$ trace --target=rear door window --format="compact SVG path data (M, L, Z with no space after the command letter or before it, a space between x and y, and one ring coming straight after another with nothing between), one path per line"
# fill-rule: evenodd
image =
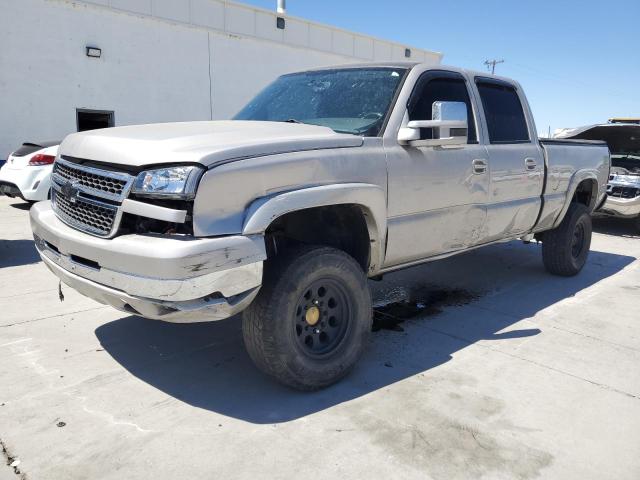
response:
M531 141L523 108L515 88L506 84L478 81L477 84L485 114L488 128L490 143L522 143Z

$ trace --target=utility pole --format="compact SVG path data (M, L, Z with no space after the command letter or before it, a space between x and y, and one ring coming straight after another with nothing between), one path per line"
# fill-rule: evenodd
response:
M502 59L498 60L494 59L492 60L486 60L484 63L491 72L494 75L495 71L496 64L500 64L506 62Z

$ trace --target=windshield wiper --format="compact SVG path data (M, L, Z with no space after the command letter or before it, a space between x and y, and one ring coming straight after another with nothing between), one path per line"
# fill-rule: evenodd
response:
M302 124L305 122L302 122L294 118L290 118L286 120L282 120L281 122L288 123Z

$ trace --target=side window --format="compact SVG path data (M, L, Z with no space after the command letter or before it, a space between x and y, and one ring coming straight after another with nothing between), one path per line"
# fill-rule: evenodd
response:
M488 126L488 130L490 143L509 143L530 142L526 119L521 102L515 89L511 86L478 82L478 88Z
M473 109L464 79L440 78L436 78L423 82L419 81L408 106L409 120L432 120L433 103L445 101L450 102L461 102L466 104L467 108L468 134L468 143L477 143L477 139ZM422 137L428 139L433 138L432 129L423 129Z

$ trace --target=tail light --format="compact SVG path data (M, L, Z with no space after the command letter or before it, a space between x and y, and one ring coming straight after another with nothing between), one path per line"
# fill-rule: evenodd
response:
M30 166L40 166L53 164L55 160L55 156L53 155L39 154L35 154L31 159L28 164Z

